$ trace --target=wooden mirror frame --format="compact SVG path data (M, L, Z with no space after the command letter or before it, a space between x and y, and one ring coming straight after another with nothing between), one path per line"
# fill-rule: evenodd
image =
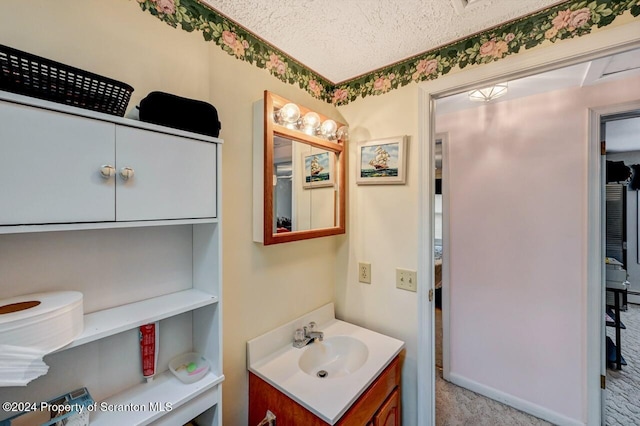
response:
M264 95L263 125L264 131L264 146L263 179L264 187L263 210L264 217L263 224L264 231L263 244L268 245L342 234L346 232L345 222L346 218L346 158L347 152L346 141L342 140L337 142L331 141L277 124L274 119L274 112L291 101L265 90ZM335 153L336 161L337 194L333 212L338 212L334 222L336 226L332 227L282 233L273 233L273 197L274 151L274 135L289 139ZM297 104L302 116L312 110ZM330 118L319 113L321 122ZM338 128L345 125L344 123L336 122Z

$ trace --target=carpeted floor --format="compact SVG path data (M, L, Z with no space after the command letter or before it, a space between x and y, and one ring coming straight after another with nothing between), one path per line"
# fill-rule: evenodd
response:
M436 383L436 426L470 425L477 426L512 426L551 425L549 423L506 405L445 381L442 377L442 310L436 308L436 364L437 368Z
M508 406L445 381L442 377L441 371L437 368L436 385L436 426L468 425L479 426L512 426L551 425L549 423Z
M606 426L617 426L640 425L640 305L628 304L628 310L620 313L621 320L627 329L621 330L622 354L628 364L620 370L607 368L606 413ZM615 342L615 329L607 326L607 334Z

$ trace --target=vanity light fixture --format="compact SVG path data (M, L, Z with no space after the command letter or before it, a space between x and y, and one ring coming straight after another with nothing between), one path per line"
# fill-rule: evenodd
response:
M287 103L273 113L274 122L285 127L303 132L310 135L319 137L328 140L335 140L342 142L348 140L348 126L338 126L334 120L328 119L321 121L320 115L315 112L311 111L306 112L301 119L301 112L299 107L293 103Z
M506 94L508 89L507 82L501 83L488 87L480 89L473 90L468 93L469 99L473 101L487 102L502 96Z

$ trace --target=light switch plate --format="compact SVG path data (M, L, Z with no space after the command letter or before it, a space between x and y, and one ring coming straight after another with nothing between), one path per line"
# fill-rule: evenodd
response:
M363 283L371 284L371 264L366 262L361 262L358 264L359 276L359 281Z
M408 291L417 292L417 272L413 270L410 270L398 268L396 270L396 288L403 289Z

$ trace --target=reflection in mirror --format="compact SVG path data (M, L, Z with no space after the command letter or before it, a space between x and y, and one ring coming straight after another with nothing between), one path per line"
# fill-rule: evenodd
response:
M274 192L273 201L274 213L273 217L275 222L273 232L277 233L284 232L290 232L297 229L297 221L294 221L292 213L294 200L292 191L293 181L292 141L277 136L274 140L274 152L273 156L274 160Z
M254 110L256 114L263 111L264 117L254 117L254 172L260 158L264 158L262 178L254 174L254 202L262 201L263 211L258 210L259 205L254 206L254 240L266 244L271 244L345 233L345 164L347 127L301 106L295 114L285 114L281 111L291 102L265 91L264 109L260 111L257 104ZM283 121L282 116L298 117L297 121ZM328 121L331 125L323 126Z
M278 233L336 227L337 207L335 193L335 155L331 151L317 148L279 136L274 136L274 143L273 166L275 171L273 200L274 214L274 226L271 232Z
M300 160L297 178L301 185L297 186L298 201L297 206L300 225L299 230L306 230L328 228L337 226L336 220L337 216L336 189L334 185L334 154L329 151L294 142L294 147L300 150L299 156Z

